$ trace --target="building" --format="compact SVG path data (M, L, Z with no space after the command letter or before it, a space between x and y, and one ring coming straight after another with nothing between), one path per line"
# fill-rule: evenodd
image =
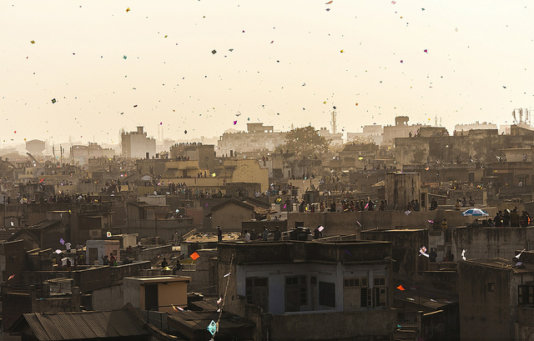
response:
M396 278L411 279L417 277L420 272L427 270L428 260L423 257L419 257L418 251L420 247L424 245L428 246L428 231L424 229L393 229L391 230L369 230L361 232L361 237L366 240L389 241L392 243L392 258L394 259L393 268L393 274Z
M172 159L178 159L185 160L198 161L198 165L200 169L214 169L216 160L215 159L216 154L214 145L204 145L201 143L180 143L178 144L174 144L170 149L170 155Z
M137 233L141 237L149 237L158 236L164 240L172 240L177 235L183 235L192 229L193 219L186 216L179 216L172 211L169 205L158 203L149 203L138 201L127 202L127 233Z
M174 312L173 307L187 307L187 288L190 278L182 276L160 276L158 277L125 277L123 280L123 293L125 302L131 303L133 307L142 310L146 310L164 312Z
M41 340L45 341L60 340L115 340L119 341L124 340L148 341L157 339L162 340L166 340L166 338L156 337L156 334L162 335L162 333L152 325L145 323L135 310L131 309L131 306L127 306L120 310L109 311L75 312L45 313L27 313L22 315L14 324L10 330L12 334L20 336L22 341L33 340Z
M247 132L225 132L218 141L218 155L226 155L233 156L235 152L245 153L245 152L268 151L274 151L275 148L285 143L285 137L286 133L280 132L274 132L273 126L264 126L263 123L247 123Z
M403 210L407 209L409 203L415 200L419 202L420 207L425 207L425 203L418 201L421 199L421 178L419 173L411 172L399 172L395 173L389 173L386 175L385 188L385 197L389 207L398 210Z
M460 303L460 335L462 340L531 340L534 336L534 251L525 251L514 261L500 258L484 259L476 259L458 262L458 287Z
M467 134L448 136L436 130L437 134L430 135L426 134L411 137L399 137L394 140L395 148L395 157L398 168L407 165L431 165L470 164L481 163L488 164L495 163L504 158L504 152L514 156L518 154L522 161L525 154L527 162L529 153L525 150L518 150L512 148L531 148L534 144L534 131L513 125L509 135L502 135L495 129L468 130Z
M94 158L112 158L115 153L113 149L109 148L103 148L96 143L89 142L87 146L81 145L75 145L71 146L70 151L70 158L73 163L77 163L81 165L87 165L89 159Z
M147 137L147 133L144 131L142 126L138 126L136 131L132 132L121 132L121 148L123 157L132 158L147 158L155 156L156 152L156 140L153 138Z
M270 205L266 204L261 204L257 201L253 202L242 201L231 199L212 207L209 216L211 220L211 228L214 229L219 225L224 232L235 231L242 231L242 222L248 221L256 219L260 220L265 219L270 212Z
M451 252L458 257L464 249L467 250L469 257L476 259L492 259L496 258L511 259L514 255L515 250L520 249L530 249L534 242L534 227L530 226L525 228L517 227L507 227L503 228L489 227L457 227L451 230L450 239Z
M318 130L318 134L326 139L331 146L339 146L343 144L343 134L341 133L336 133L330 132L326 127L322 127Z
M256 339L268 335L271 340L345 340L357 338L379 340L390 340L394 327L395 312L390 309L392 302L391 259L391 246L390 242L367 241L324 242L285 241L281 242L224 242L219 244L218 268L219 280L219 293L225 296L225 311L251 319L256 325Z
M120 261L120 240L87 240L86 245L86 258L87 264L92 265L98 264L102 265L103 263L104 256L110 257L112 255L117 259L115 260Z
M347 132L347 142L353 141L359 143L373 143L377 145L381 145L383 137L383 126L374 124L372 125L364 125L362 128L362 132L360 133Z
M489 129L498 129L497 125L492 123L486 122L482 122L476 121L475 123L463 124L459 124L455 125L454 130L454 135L467 135L470 130Z
M378 152L378 145L371 143L362 143L352 142L344 145L342 150L338 154L338 159L330 161L331 167L333 168L346 169L363 169L367 167L372 167L376 156ZM333 166L338 166L336 167L332 167Z
M396 138L400 138L404 137L415 136L420 128L424 126L420 124L410 125L408 124L409 118L408 116L396 116L395 119L395 126L385 126L383 129L383 137L382 144L392 146L394 143Z

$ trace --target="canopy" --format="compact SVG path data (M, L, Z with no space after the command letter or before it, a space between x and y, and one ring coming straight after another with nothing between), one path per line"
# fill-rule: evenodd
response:
M489 214L485 211L481 209L477 208L472 208L462 212L463 217L464 216L489 216Z

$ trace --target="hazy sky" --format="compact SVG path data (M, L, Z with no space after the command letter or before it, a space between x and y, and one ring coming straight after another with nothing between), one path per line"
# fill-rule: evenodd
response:
M287 130L292 125L329 126L331 108L337 106L339 130L360 131L363 124L392 124L395 115L409 115L412 122L426 122L438 115L446 127L477 121L510 122L512 109L522 107L534 107L534 3L528 1L428 0L335 0L330 4L313 0L284 1L228 0L120 1L99 0L82 1L0 1L0 146L23 142L24 138L88 141L118 142L119 129L134 130L136 125L144 125L149 134L157 137L160 125L165 137L178 139L218 135L229 129L245 129L248 121L274 125L276 130Z

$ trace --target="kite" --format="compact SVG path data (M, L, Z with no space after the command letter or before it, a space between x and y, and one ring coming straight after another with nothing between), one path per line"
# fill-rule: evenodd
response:
M183 311L184 311L184 309L178 306L172 305L171 303L171 306L174 312Z
M213 319L208 326L207 329L211 334L213 337L217 331L217 325Z
M427 248L424 246L422 246L419 251L420 255L422 255L428 258L429 258L429 254L427 252Z

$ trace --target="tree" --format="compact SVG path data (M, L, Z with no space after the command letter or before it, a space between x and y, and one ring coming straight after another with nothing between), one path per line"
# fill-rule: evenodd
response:
M324 137L319 135L317 131L311 126L306 126L308 127L294 129L288 132L285 138L286 142L285 144L281 146L282 151L294 154L296 158L300 159L305 158L311 158L320 154L328 151L329 142Z

